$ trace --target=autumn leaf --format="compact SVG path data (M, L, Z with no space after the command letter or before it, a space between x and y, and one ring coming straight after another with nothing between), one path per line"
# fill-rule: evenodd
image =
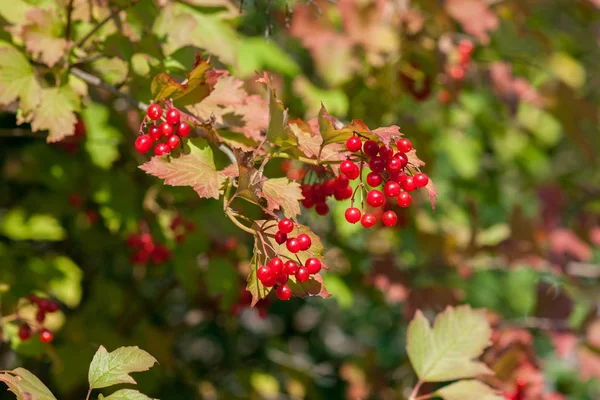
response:
M155 76L151 84L151 90L154 101L159 102L168 99L172 99L182 106L191 104L195 104L201 101L207 97L213 89L207 80L206 73L212 66L204 59L200 59L190 73L188 73L186 80L182 83L177 82L176 80L166 73L161 73Z
M300 186L297 182L293 182L286 178L272 178L265 181L262 188L263 196L267 201L267 208L272 211L282 209L286 217L291 218L295 218L300 212L300 201L304 198L301 193Z
M80 98L68 85L55 88L45 88L41 90L41 98L39 106L32 118L31 125L32 131L44 130L48 130L49 134L47 138L47 142L55 142L74 134L74 129L77 119L75 112L80 110Z
M0 381L5 383L8 387L8 389L14 393L18 400L57 400L46 386L34 375L29 371L23 368L16 368L16 370L0 372Z
M281 101L277 98L275 89L271 83L270 79L267 73L263 73L265 74L255 82L266 84L268 93L269 115L269 122L267 130L267 140L278 146L291 145L293 146L298 144L297 139L290 130L288 123L288 111L284 107Z
M136 382L129 374L133 372L139 372L148 370L158 361L145 351L140 349L136 346L128 347L121 347L110 353L101 345L93 358L89 368L88 377L90 388L102 388L122 383L130 383L135 384Z
M436 391L435 394L445 400L504 400L504 397L499 395L493 389L481 382L474 380L462 380L446 386Z
M482 43L487 44L489 41L489 32L494 31L499 25L499 18L493 11L489 9L488 2L481 0L445 0L445 8L449 15L461 24L465 32L478 38Z
M193 188L201 198L211 198L218 199L221 192L221 188L226 178L221 172L217 171L214 162L212 150L205 140L201 138L188 140L188 150L183 154L177 157L154 157L149 161L138 167L147 173L165 180L165 185L178 186L189 186Z
M425 188L427 191L430 202L433 211L435 209L437 193L436 187L431 179L429 179L429 181Z
M400 126L394 125L387 127L381 127L371 131L374 135L378 137L386 146L389 146L392 139L400 137L404 135L400 132Z
M27 13L27 23L22 28L21 34L27 50L36 58L40 60L45 64L52 67L65 56L68 42L64 39L63 28L63 22L58 16L55 11L39 8L35 8Z
M258 254L255 254L252 259L250 264L251 268L251 272L248 278L247 283L246 290L251 293L252 297L251 307L254 307L259 300L266 298L273 288L264 286L261 281L257 277L257 269L261 267L260 260Z
M19 99L20 101L19 106L25 118L29 117L39 103L41 95L41 89L32 67L26 57L18 50L5 42L0 41L0 105L7 105Z
M444 312L437 316L433 328L423 314L418 310L408 327L407 340L407 349L410 361L419 378L426 382L440 382L472 377L485 374L493 373L485 364L473 360L478 357L489 344L491 336L491 330L484 310L472 310L469 306L461 306L456 308L448 307Z
M335 120L328 114L323 104L318 116L318 122L319 130L322 136L323 140L322 148L328 144L333 143L345 142L353 133L352 130L348 128L336 129L334 123L335 125Z
M289 151L295 154L295 150L297 150L308 158L316 159L320 151L320 161L340 161L344 159L347 152L343 144L339 143L333 143L322 148L323 139L319 132L315 133L312 132L310 126L305 122L299 119L289 122L290 131L297 137L298 144L296 149L291 149Z
M239 149L234 149L234 153L236 157L237 164L239 172L237 190L235 195L243 198L255 204L261 204L262 191L263 185L266 180L262 171L255 168L254 165L254 152L246 152Z

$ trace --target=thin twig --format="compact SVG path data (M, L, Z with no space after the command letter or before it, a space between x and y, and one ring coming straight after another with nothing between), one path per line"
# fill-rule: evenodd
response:
M417 400L418 393L420 389L424 382L420 379L419 380L413 389L409 397L409 400Z
M86 400L89 400L90 396L92 392L92 388L91 387L88 391L86 398Z
M68 43L70 41L72 22L72 18L73 6L74 0L70 0L67 7L67 22L65 30L65 37Z

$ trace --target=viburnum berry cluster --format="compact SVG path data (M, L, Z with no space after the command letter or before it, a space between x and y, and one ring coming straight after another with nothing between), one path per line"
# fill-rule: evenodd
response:
M197 228L194 222L189 220L184 219L182 215L179 214L171 221L170 228L174 234L176 242L180 244L185 241L186 234L191 233Z
M131 263L145 265L150 261L154 264L159 265L171 260L171 251L165 245L155 242L154 239L150 233L144 232L146 233L137 234L133 233L129 235L126 242L128 247L133 250L131 257Z
M319 273L322 267L321 262L318 258L312 257L307 259L303 266L298 257L297 260L289 259L284 262L281 258L276 256L270 259L267 265L260 266L257 271L257 277L265 287L273 287L278 284L276 291L277 297L281 300L289 300L292 295L292 290L287 284L290 276L294 276L297 281L302 283L308 281L311 275ZM310 236L302 232L296 236L290 236L294 230L295 226L294 222L286 217L278 221L278 230L275 234L275 241L281 245L285 243L287 249L291 254L296 254L302 251L309 251L312 244Z
M135 148L139 153L144 154L151 150L154 145L154 155L159 156L168 154L173 150L180 146L183 138L187 137L190 133L190 125L181 120L181 114L179 110L173 107L167 108L164 113L161 105L154 103L148 107L146 115L143 122L143 126L150 122L147 133L138 136L135 142Z
M527 387L527 383L525 380L521 379L517 379L516 385L515 386L515 390L510 393L505 394L504 396L506 400L524 400L525 398L525 391Z
M31 293L28 298L30 304L36 307L37 311L35 315L35 321L26 321L20 317L21 323L18 332L18 336L20 340L25 341L29 340L36 331L39 336L41 341L45 343L49 343L53 341L54 335L51 331L43 326L46 319L46 314L57 312L60 307L55 301Z
M349 199L353 193L352 187L350 185L350 180L345 174L340 174L339 176L326 178L321 182L315 182L311 184L303 184L301 187L302 194L304 198L301 202L304 207L309 209L314 206L315 210L318 214L323 216L328 214L329 210L329 207L326 202L327 198L333 196L335 200L340 201Z
M474 44L470 40L464 39L459 42L456 48L456 55L451 58L451 62L448 66L448 74L453 80L460 81L464 78L467 69L470 63L472 54L474 50Z

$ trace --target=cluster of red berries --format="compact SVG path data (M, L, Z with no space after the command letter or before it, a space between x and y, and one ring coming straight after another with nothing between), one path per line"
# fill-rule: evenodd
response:
M505 394L504 396L506 400L524 400L525 398L525 390L527 386L527 382L525 380L521 379L517 379L516 384L515 390L510 393Z
M349 199L353 193L352 187L350 185L350 180L348 176L342 174L335 178L330 178L326 179L322 182L317 182L310 184L303 184L301 187L302 194L304 198L301 202L304 207L309 209L314 206L317 213L318 214L323 216L329 213L329 207L326 202L327 197L333 196L338 201Z
M131 262L135 264L146 264L150 261L157 265L167 262L171 257L171 251L164 245L155 243L151 234L147 233L140 234L132 234L128 237L126 242L128 247L135 251L131 255Z
M168 154L181 144L181 138L187 137L190 132L190 126L185 122L180 120L181 116L179 111L175 108L168 109L164 115L160 104L153 103L148 107L145 119L148 119L154 122L148 129L148 133L140 135L135 142L135 147L138 152L144 154L148 152L154 146L155 142L158 142L154 148L154 155L159 156ZM163 121L158 125L155 123L160 120ZM166 142L159 142L164 137Z
M413 201L410 192L428 185L429 179L425 174L419 172L413 175L407 175L408 158L407 153L412 150L412 143L407 139L401 137L395 144L397 150L395 153L391 142L390 146L380 145L375 140L368 140L364 142L357 136L351 136L346 143L347 149L353 153L359 153L354 156L354 160L348 159L340 163L340 172L350 180L354 180L360 177L361 181L358 188L366 191L366 203L373 208L378 208L387 204L388 200L395 199L398 205L403 208L409 207ZM363 227L370 228L376 224L378 218L372 213L364 213L359 209L352 206L345 211L345 219L350 223L354 224L360 221ZM398 217L394 211L388 210L383 213L382 218L383 224L389 227L396 225ZM367 190L362 179L361 169L371 170L366 177L366 185L374 189ZM353 204L357 193L350 195ZM383 185L383 191L378 189Z
M448 75L453 79L457 81L461 81L465 76L465 72L471 60L471 56L474 50L474 44L469 40L464 39L459 42L457 46L457 62L451 63L448 68Z
M258 278L265 287L272 287L279 284L276 290L277 297L281 300L289 300L292 295L292 290L287 284L290 276L294 276L298 282L305 282L309 280L310 275L317 274L321 269L322 265L319 259L312 257L307 259L303 265L289 258L285 263L278 257L273 257L267 264L258 268L257 273ZM288 251L294 254L304 251L308 251L313 243L307 234L302 233L295 237L288 237L292 232L295 225L289 218L283 218L278 223L278 230L275 236L276 242L281 245L285 243Z
M20 340L25 341L30 339L34 331L37 331L41 341L45 343L51 343L54 337L53 333L48 329L43 326L47 313L53 313L59 310L59 306L56 302L46 298L40 297L32 293L29 297L31 304L37 306L37 311L35 317L36 322L40 325L37 326L33 326L24 321L21 324L18 331L18 336Z
M184 242L186 234L192 232L196 229L196 225L193 221L185 220L181 215L177 215L171 222L170 227L174 234L176 242L180 244Z

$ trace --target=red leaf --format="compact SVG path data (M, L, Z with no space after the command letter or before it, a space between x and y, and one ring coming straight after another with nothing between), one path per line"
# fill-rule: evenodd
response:
M487 2L483 0L446 0L445 4L445 8L449 15L461 24L465 32L469 33L485 44L489 42L489 38L488 33L496 29L499 24L499 20L497 16L493 11L489 9Z

